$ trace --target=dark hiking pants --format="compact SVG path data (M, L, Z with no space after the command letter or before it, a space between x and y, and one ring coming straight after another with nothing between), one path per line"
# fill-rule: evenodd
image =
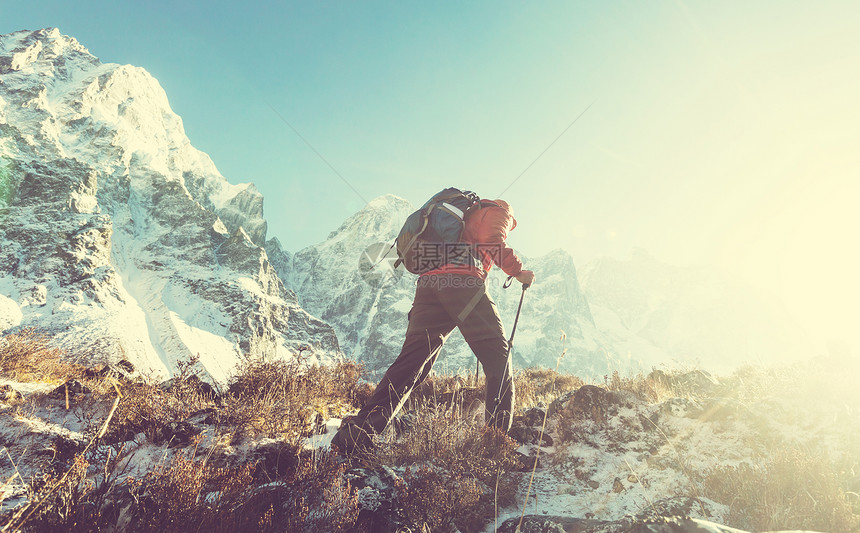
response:
M353 421L371 433L380 433L403 406L412 390L428 376L443 344L456 326L482 365L486 378L485 414L487 423L508 431L511 425L514 389L504 329L496 305L487 292L484 280L474 276L458 274L423 275L419 278L405 339L400 354L387 371L368 402Z

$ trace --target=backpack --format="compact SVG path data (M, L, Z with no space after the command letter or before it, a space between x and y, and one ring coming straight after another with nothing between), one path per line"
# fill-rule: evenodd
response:
M402 263L409 272L416 274L423 274L447 264L473 265L475 260L468 246L461 242L467 211L481 201L475 193L454 188L448 188L433 196L423 206L408 217L395 241L398 257L394 264L394 269Z

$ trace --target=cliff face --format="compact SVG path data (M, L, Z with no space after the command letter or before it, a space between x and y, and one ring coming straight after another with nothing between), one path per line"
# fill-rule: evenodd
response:
M288 356L306 343L321 360L340 353L333 329L300 308L293 293L285 289L265 251L266 223L263 217L263 197L252 184L233 185L220 175L209 157L192 146L158 82L142 68L102 63L81 45L53 28L34 32L17 32L0 37L0 330L33 325L49 330L63 346L97 359L127 358L140 366L163 374L172 373L178 360L199 353L203 367L215 379L224 379L241 355Z

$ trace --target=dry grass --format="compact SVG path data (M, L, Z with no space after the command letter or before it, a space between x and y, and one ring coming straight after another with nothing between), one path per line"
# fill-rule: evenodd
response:
M234 439L249 435L283 439L296 445L315 430L315 426L330 417L340 416L361 406L370 393L368 385L361 383L362 367L354 362L341 362L331 366L304 366L301 361L247 361L230 381L229 388L223 399L223 406L217 411L217 418L221 427L230 428Z
M527 368L515 375L515 384L517 408L522 409L533 407L546 407L554 400L566 393L577 389L586 383L580 378L570 374L563 374L551 369L535 368Z
M407 469L397 487L398 494L403 508L404 514L409 523L419 531L446 532L456 529L464 531L478 531L485 521L481 507L483 491L476 479L459 472L453 472L424 465L414 471Z
M845 492L841 487L832 464L824 457L813 457L799 449L781 451L753 465L743 464L737 467L722 467L709 472L705 480L705 495L730 507L727 522L729 526L756 531L792 529L806 529L820 531L839 531L848 532L860 530L860 516L853 514Z
M461 416L458 407L425 400L421 403L413 403L409 415L412 422L398 439L389 438L382 441L372 460L379 464L393 466L409 466L408 473L404 475L405 484L398 487L405 514L415 530L445 531L456 525L461 531L479 531L494 518L495 507L513 504L523 465L515 451L520 446L499 430L484 426L483 421Z
M120 442L132 439L137 433L143 433L148 440L155 443L160 443L173 437L175 427L197 411L214 407L214 400L208 392L208 388L195 374L196 357L179 365L180 372L172 381L170 386L166 387L143 381L124 383L122 387L122 396L115 418L104 437L106 442ZM93 389L99 392L106 389L94 383ZM102 383L110 380L102 379Z
M194 359L182 364L170 387L141 381L119 383L122 395L104 437L98 438L108 408L116 398L114 381L104 378L85 379L80 369L32 329L0 339L0 372L15 379L55 382L77 376L93 391L75 400L75 407L91 426L83 432L90 442L59 454L54 466L30 480L31 502L22 513L0 517L0 526L22 531L346 531L360 528L357 493L344 478L345 465L328 452L303 453L301 443L326 419L356 411L373 390L361 380L362 368L351 361L317 368L300 361L245 361L219 395L196 377ZM481 411L473 409L483 398L483 381L476 384L459 376L433 376L413 394L405 410L405 423L385 434L375 454L364 462L406 469L395 489L400 514L412 531L483 531L499 508L513 505L524 470L515 442L496 430L485 428ZM643 432L643 407L674 397L697 399L728 396L751 407L770 400L781 404L786 389L799 398L813 398L816 411L788 408L775 423L798 426L824 412L841 428L851 427L857 416L855 375L843 370L831 374L746 368L716 383L701 371L659 371L628 378L615 372L580 398L580 406L571 401L551 414L559 451L572 442L596 437L619 446L619 452ZM729 525L750 530L805 528L827 531L858 531L860 478L856 473L856 445L850 445L836 466L817 452L767 452L778 448L753 431L750 435L764 458L754 464L687 473L698 494L730 506ZM542 369L525 369L515 375L518 410L546 405L586 384L578 377ZM182 445L147 474L130 477L123 470L133 436L142 434L148 442ZM273 453L245 463L209 461L213 448L243 441L248 436L277 438ZM176 432L193 414L205 412L212 439ZM840 430L844 442L858 442L856 428ZM650 437L655 445L671 439L657 432ZM574 475L586 482L591 473L574 469ZM617 405L634 404L618 419ZM196 450L201 442L210 447L204 454Z
M655 370L646 375L640 374L633 376L622 376L616 371L611 375L604 376L604 385L606 389L615 392L625 391L634 394L640 399L649 403L657 403L670 398L697 398L710 395L715 391L718 385L706 372L693 369L676 369L667 371Z
M79 401L77 409L89 409L89 443L82 451L72 451L66 467L31 480L30 503L13 515L0 518L0 526L29 531L99 531L115 528L133 531L302 531L341 531L353 526L358 516L357 495L343 477L344 468L330 452L304 456L298 443L318 418L357 406L366 388L359 382L360 366L350 363L318 368L282 363L248 363L232 378L230 391L218 398L195 374L196 360L192 359L179 366L179 374L166 386L141 381L121 383L122 394L104 436L99 439L107 398L109 379L91 380L94 392ZM255 462L217 468L195 452L203 437L183 431L189 417L202 409L217 423L213 443L221 442L217 434L234 436L252 431L282 437L278 465ZM125 477L118 467L127 440L141 433L151 442L185 446L143 477Z
M53 383L76 377L80 377L83 370L82 366L70 362L67 354L49 344L49 339L42 333L33 328L27 328L19 332L7 335L0 339L0 374L10 379L23 382L46 382Z
M81 455L77 457L69 473L59 478L47 476L35 487L41 504L34 513L22 514L18 521L6 523L13 529L34 532L61 531L83 533L109 530L178 532L193 531L231 532L236 531L344 531L356 522L358 514L357 494L343 478L344 466L337 463L330 453L298 459L292 468L262 488L254 483L255 463L217 469L192 450L179 453L141 478L121 477L112 470L120 461L107 462L91 464ZM105 477L86 475L87 471L105 472Z

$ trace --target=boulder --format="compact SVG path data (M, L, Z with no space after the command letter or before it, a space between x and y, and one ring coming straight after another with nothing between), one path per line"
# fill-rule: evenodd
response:
M557 413L578 420L590 419L601 424L605 423L609 416L616 413L618 406L628 403L622 395L604 388L592 385L584 385L575 391L564 395L553 402L550 406L550 415Z
M520 444L530 444L544 446L553 446L553 440L548 431L544 431L542 435L539 427L531 427L514 423L508 433L509 436Z
M389 467L383 465L372 468L361 468L350 470L344 476L357 491L358 495L359 515L355 527L356 531L399 531L405 522L400 506L400 501L396 490L397 485L403 482L394 470Z
M527 409L522 415L515 417L515 423L519 421L526 426L533 427L542 426L546 412L547 411L536 407Z

